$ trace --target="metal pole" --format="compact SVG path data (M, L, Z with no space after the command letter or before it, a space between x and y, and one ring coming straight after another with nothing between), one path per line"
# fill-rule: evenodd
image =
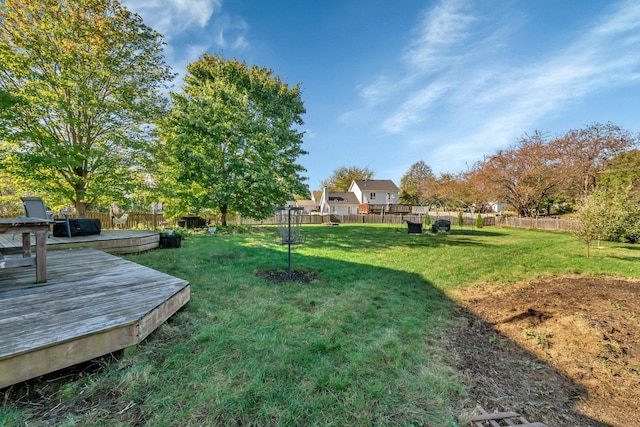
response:
M292 277L291 272L291 209L287 209L288 213L288 278L290 281Z

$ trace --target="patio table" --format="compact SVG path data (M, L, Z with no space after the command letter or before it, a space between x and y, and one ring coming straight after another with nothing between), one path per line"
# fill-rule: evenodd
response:
M22 234L22 257L6 257L2 256L0 260L0 268L8 268L24 266L36 266L36 283L44 283L47 281L46 262L46 246L47 234L53 221L46 219L42 219L26 217L18 218L0 218L0 233L5 233ZM36 238L36 248L35 257L32 256L31 249L31 233L34 233Z

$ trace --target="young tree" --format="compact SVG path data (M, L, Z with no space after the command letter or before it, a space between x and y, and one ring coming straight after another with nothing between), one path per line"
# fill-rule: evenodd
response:
M400 195L399 197L401 202L408 205L422 205L427 201L420 195L424 193L423 189L428 186L433 184L435 177L430 167L422 160L413 164L407 172L401 177L400 186Z
M457 218L457 225L462 228L462 227L464 224L464 220L462 211L458 211Z
M484 221L482 216L481 213L478 213L476 218L475 227L479 229L484 227Z
M74 0L37 2L30 0L5 0L0 5L0 62L3 68L0 74L0 88L21 101L0 118L6 132L0 145L0 160L4 169L34 192L43 192L49 198L63 198L74 204L81 216L87 205L102 199L110 201L132 191L132 172L141 167L140 158L145 155L149 136L149 123L163 113L164 99L159 91L173 75L163 59L163 36L144 25L140 16L130 12L116 0Z
M181 93L172 93L173 107L170 115L157 123L162 142L157 153L158 179L164 188L179 194L183 209L196 211L206 208L219 208L222 225L226 225L227 212L234 211L253 218L264 218L273 212L273 205L292 200L294 195L308 192L300 175L305 168L295 163L299 156L306 154L302 149L302 134L294 128L303 124L301 115L305 113L299 85L290 88L268 69L255 66L249 68L246 63L207 54L188 66Z
M593 241L602 239L607 232L608 227L610 227L609 207L607 206L609 195L605 192L596 192L588 196L582 198L577 205L576 212L576 222L574 223L572 232L586 244L586 257L590 257L590 245Z
M366 167L362 168L355 166L346 167L345 165L336 169L329 178L321 182L322 187L327 187L330 192L347 192L353 180L368 180L373 178L375 172Z
M424 217L423 224L425 228L429 228L431 225L431 220L430 216L428 212L425 212Z

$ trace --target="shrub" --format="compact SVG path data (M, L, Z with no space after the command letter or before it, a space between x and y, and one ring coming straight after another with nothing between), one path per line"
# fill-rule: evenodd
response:
M481 214L479 212L476 219L476 224L475 222L476 228L483 228L484 224L483 218Z

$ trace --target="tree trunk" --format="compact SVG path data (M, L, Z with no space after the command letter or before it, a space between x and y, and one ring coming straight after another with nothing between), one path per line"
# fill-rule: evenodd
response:
M221 225L223 226L227 226L227 214L228 206L225 204L224 204L220 207L221 221Z
M74 205L77 212L78 217L85 217L86 213L86 205L87 205L85 197L85 190L82 186L78 186L74 188Z
M80 201L76 201L75 206L77 213L78 217L84 217L86 214L86 202Z

